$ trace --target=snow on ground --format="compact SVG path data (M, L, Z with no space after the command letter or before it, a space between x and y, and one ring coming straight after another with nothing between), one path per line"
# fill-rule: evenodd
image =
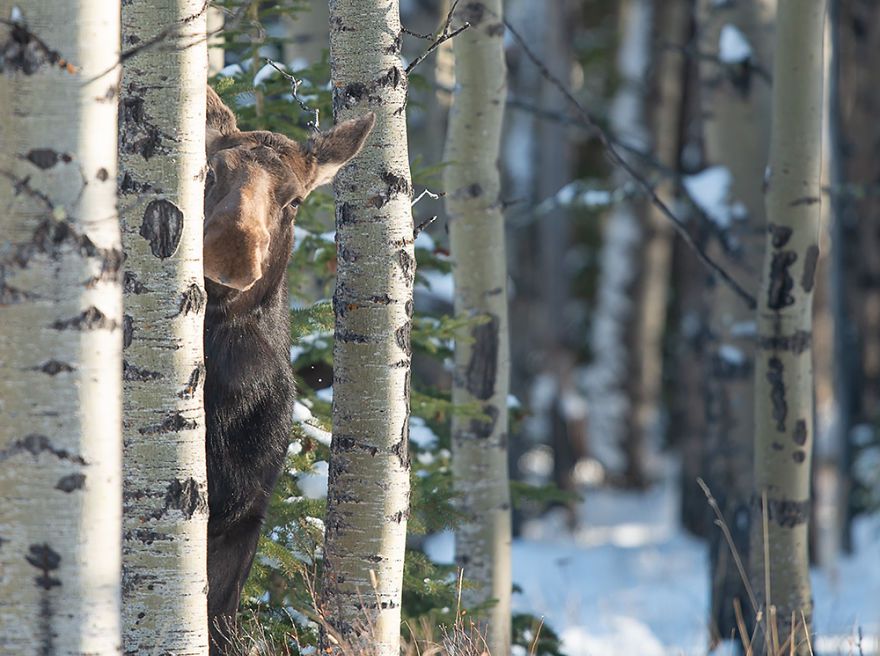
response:
M514 611L538 614L562 637L567 656L613 656L633 653L642 656L704 656L707 652L707 611L709 603L708 560L704 544L681 531L678 515L679 495L672 473L666 482L642 494L603 489L587 490L580 510L581 528L572 533L567 530L563 512L525 523L522 537L513 542L513 576L522 592L514 595ZM880 515L857 522L855 529L856 555L842 560L832 572L813 571L817 655L880 655ZM426 553L438 562L452 562L454 540L450 532L428 538ZM863 634L860 652L858 641L859 627ZM715 656L730 654L721 647Z

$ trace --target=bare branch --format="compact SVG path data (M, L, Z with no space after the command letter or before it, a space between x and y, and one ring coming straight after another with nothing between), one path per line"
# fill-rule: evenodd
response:
M701 262L714 273L737 294L751 310L757 307L756 299L748 292L725 270L711 258L695 241L684 224L657 194L653 186L628 163L615 145L615 141L596 118L577 100L563 83L554 75L531 49L527 42L505 17L495 16L503 22L507 29L520 45L528 59L539 69L540 74L562 93L566 99L577 111L584 123L594 130L603 146L610 161L625 171L644 192L656 208L672 223L683 240L693 251Z
M460 0L455 0L445 20L444 26L442 30L431 45L423 53L407 66L404 73L409 74L436 49L445 42L453 38L470 27L470 23L464 22L462 26L453 31L450 31L453 17ZM412 33L407 30L402 30L406 33L421 38L430 38L430 35L421 35Z
M288 73L284 70L275 62L267 58L265 61L276 70L290 82L292 95L299 105L301 110L309 114L313 114L314 118L313 121L310 121L306 124L315 132L320 131L320 112L319 108L311 108L298 94L298 89L303 80L297 80L293 75Z

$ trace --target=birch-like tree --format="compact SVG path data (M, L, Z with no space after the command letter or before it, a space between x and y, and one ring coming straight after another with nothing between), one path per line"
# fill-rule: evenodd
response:
M121 647L120 624L121 447L122 255L116 205L116 129L119 44L119 3L104 0L58 3L29 0L0 0L0 269L0 601L0 650L9 654L119 654Z
M764 248L765 215L762 188L770 134L770 83L766 75L772 63L774 0L762 0L725 6L703 0L699 3L699 51L711 55L700 61L700 104L703 121L704 155L707 167L729 181L723 212L710 218L714 220L713 235L708 249L711 256L752 290L758 287ZM747 562L749 546L754 410L755 313L726 285L710 284L707 290L709 336L705 369L706 381L704 392L707 427L703 474L721 508L740 556ZM738 599L745 617L755 616L744 583L728 544L716 527L709 533L710 555L711 605L710 626L713 642L738 634L733 599Z
M488 613L488 643L491 654L510 653L511 625L511 512L507 464L509 364L507 277L504 220L500 195L500 175L497 167L507 86L503 44L502 0L485 0L467 3L457 14L458 20L470 22L471 28L457 37L454 46L456 83L444 158L447 163L444 178L455 286L455 315L468 323L456 334L453 401L457 408L452 421L453 480L463 518L456 531L456 561L471 586L462 593L466 607L492 603ZM464 409L477 405L484 416L476 419Z
M597 303L590 340L594 359L588 370L587 391L590 404L590 434L623 451L621 466L628 482L635 485L643 485L647 477L643 468L644 445L640 434L630 430L629 414L633 411L634 359L637 355L631 348L638 309L633 301L640 268L644 231L639 216L645 205L628 200L619 203L608 217L604 231ZM650 61L652 6L650 0L624 0L620 5L621 40L617 61L621 84L611 108L610 121L615 134L638 150L647 146L646 101L645 81ZM613 176L615 184L621 185L630 179L619 169Z
M792 615L799 625L806 621L794 637L799 655L809 653L804 634L810 628L812 609L808 554L808 524L811 490L810 467L813 436L812 311L811 305L818 253L817 245L821 197L820 181L824 61L823 57L825 4L823 0L779 0L774 55L770 153L765 192L767 224L763 279L758 300L758 351L755 374L755 488L757 516L752 525L752 581L757 584L769 625L777 624L781 644L792 634Z
M148 43L164 32L167 36L154 47L144 48L124 63L121 89L119 186L125 256L124 451L123 613L125 650L146 653L207 653L207 492L205 450L203 324L206 295L203 287L202 248L205 164L206 22L203 0L140 0L122 6L122 43Z
M330 462L321 607L338 636L352 648L361 640L368 640L377 655L398 656L400 640L400 606L409 500L410 462L408 452L412 301L415 268L413 224L405 110L407 79L400 56L401 32L398 0L332 0L330 6L331 72L337 121L375 112L377 123L360 154L335 179L338 276L333 300L335 315L333 429Z

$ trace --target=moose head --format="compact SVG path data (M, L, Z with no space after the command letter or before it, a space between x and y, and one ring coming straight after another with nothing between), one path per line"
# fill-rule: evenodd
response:
M209 166L205 188L204 274L208 284L209 295L223 297L243 293L256 287L268 291L281 277L286 267L292 243L292 226L298 206L314 188L332 181L338 170L359 152L375 123L375 116L371 113L342 123L302 144L276 133L265 131L239 131L233 114L209 87L207 111L207 154Z

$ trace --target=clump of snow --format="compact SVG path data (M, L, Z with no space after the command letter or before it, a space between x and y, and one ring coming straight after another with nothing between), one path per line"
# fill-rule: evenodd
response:
M231 77L244 72L240 64L235 63L226 66L219 71L218 75L222 77Z
M332 437L331 433L321 428L317 421L313 416L309 408L299 401L295 401L293 411L293 419L301 428L304 434L310 438L326 446L330 446Z
M415 248L421 248L432 252L437 248L434 239L424 230L419 233L415 240L414 245Z
M10 12L10 22L18 24L23 24L24 20L23 13L20 7L16 5L13 5Z
M258 86L266 81L279 71L271 64L267 63L255 74L253 82L254 86ZM276 64L276 66L283 69L287 68L282 64Z
M734 323L730 330L730 334L732 337L741 338L755 337L757 334L757 323L752 320Z
M454 282L452 273L445 273L434 270L430 270L421 274L422 280L416 283L415 289L425 291L437 299L452 303L454 296Z
M746 62L752 58L753 54L752 48L743 32L735 26L731 24L725 24L722 28L719 39L719 58L722 63L729 64L741 64Z
M746 362L746 356L741 349L729 344L722 344L719 348L718 353L721 359L728 364L735 366L743 366Z
M507 404L508 408L515 409L521 408L521 404L519 400L516 396L512 394L508 394L507 400Z
M327 461L318 461L314 463L312 471L308 472L299 472L293 471L291 473L297 476L297 483L304 496L309 499L317 499L326 498L327 494L329 467Z
M316 397L320 400L326 402L331 403L333 399L333 387L331 386L316 391ZM318 382L322 382L320 378Z
M416 416L410 416L410 430L409 441L423 449L429 449L436 445L438 438L431 428L427 426L426 422L423 418Z
M731 224L735 214L729 197L732 183L732 175L729 169L721 165L708 168L697 174L684 177L683 182L685 189L696 205L721 229L727 229Z

